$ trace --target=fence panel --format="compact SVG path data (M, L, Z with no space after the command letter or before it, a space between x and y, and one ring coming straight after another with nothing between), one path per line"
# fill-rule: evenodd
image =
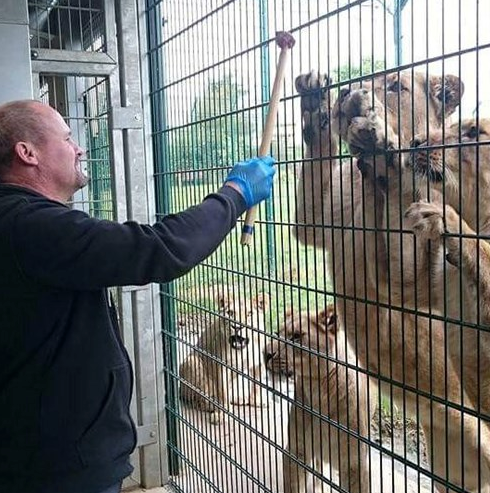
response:
M240 247L240 227L232 232L217 251L185 277L162 288L169 453L173 485L180 491L204 492L261 491L267 492L342 491L361 492L490 491L488 353L490 252L488 231L490 99L484 94L489 81L490 35L484 27L490 16L490 3L474 0L302 0L194 0L146 0L147 12L156 194L159 215L176 212L195 204L220 187L230 166L257 153L279 50L274 40L276 31L290 31L296 39L286 77L271 153L278 159L273 198L261 205L251 248Z

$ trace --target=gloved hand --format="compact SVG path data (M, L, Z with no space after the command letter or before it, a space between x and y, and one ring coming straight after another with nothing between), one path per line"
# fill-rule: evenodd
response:
M270 156L263 156L253 158L236 164L231 170L226 178L225 183L232 182L239 186L246 203L248 209L270 196L274 174L277 171L272 167L276 160Z

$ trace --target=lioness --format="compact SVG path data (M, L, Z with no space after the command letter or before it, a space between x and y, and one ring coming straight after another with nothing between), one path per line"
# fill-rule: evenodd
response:
M324 310L318 313L301 312L288 314L278 334L278 339L274 339L267 345L265 356L267 368L273 372L294 376L295 403L291 406L288 423L288 445L283 457L284 493L306 493L307 474L301 464L312 467L319 473L324 474L328 469L321 467L328 462L338 474L341 488L353 493L370 491L368 452L367 445L333 424L325 420L324 416L355 433L367 438L370 425L366 374L345 367L349 359L346 353L345 333L337 330L336 316L333 303ZM320 484L315 491L323 491Z
M336 296L336 310L345 328L348 340L363 366L393 383L381 386L381 391L389 391L399 407L416 416L424 431L432 470L442 482L449 482L470 491L490 491L489 454L485 444L489 431L480 429L476 418L459 410L457 406L469 401L461 385L457 369L445 355L445 332L443 323L398 308L405 304L407 293L416 297L412 289L391 290L394 284L403 287L405 278L416 274L397 269L387 271L379 263L377 223L383 218L373 212L384 211L379 202L384 197L365 182L356 160L341 163L338 158L338 132L351 146L351 150L362 157L373 170L395 168L398 164L396 152L375 154L388 148L394 150L409 145L413 131L420 134L428 124L433 128L440 128L459 103L463 85L456 76L426 78L423 74L402 73L376 77L363 87L343 91L332 109L325 77L313 72L296 78L296 87L302 98L304 138L307 145L307 159L303 164L297 188L297 226L295 232L300 241L321 246L329 251L329 268ZM391 218L399 224L388 245L390 257L400 255L402 216L394 214ZM443 485L437 484L438 491L447 491ZM382 127L384 133L371 131ZM444 399L453 404L445 407Z
M460 358L460 348L462 343L463 380L465 389L472 400L472 407L490 418L490 310L490 244L480 236L490 235L490 119L470 119L449 126L444 133L433 130L428 137L418 136L415 143L421 148L412 154L411 162L415 172L427 178L435 189L444 192L444 201L413 203L406 212L407 223L422 241L432 240L431 256L439 254L439 262L431 262L431 296L439 302L438 310L456 321L462 319L465 325L448 324L451 357ZM447 309L440 298L441 286L445 286L445 298ZM445 146L444 151L438 146ZM426 146L437 146L431 149ZM460 142L461 146L454 146Z
M211 413L210 418L211 422L216 424L221 422L223 414L215 402L227 409L230 404L258 406L266 405L267 401L262 398L262 388L255 382L264 373L262 359L266 342L265 329L265 311L268 305L268 297L260 295L251 300L243 296L220 295L218 302L220 314L212 325L204 329L197 342L196 346L180 366L179 373L181 380L180 393L182 400L192 407Z

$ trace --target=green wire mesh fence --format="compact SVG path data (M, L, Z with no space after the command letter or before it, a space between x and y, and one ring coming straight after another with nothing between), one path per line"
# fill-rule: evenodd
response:
M474 0L308 0L146 1L157 211L163 215L191 206L219 188L232 164L257 153L278 53L274 40L276 31L289 31L297 38L287 74L271 153L278 159L273 197L261 207L251 249L239 245L240 227L233 231L220 248L190 274L162 288L168 446L172 485L184 492L423 491L487 491L490 487L488 364L489 310L488 184L490 99L486 96L490 43L484 22L490 15L490 3Z

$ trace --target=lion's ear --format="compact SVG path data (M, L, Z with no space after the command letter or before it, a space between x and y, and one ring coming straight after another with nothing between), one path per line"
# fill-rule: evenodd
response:
M323 332L331 332L333 327L334 333L336 330L336 326L335 322L337 321L337 316L333 310L329 306L316 315L312 315L317 323L318 328Z
M221 291L219 293L218 291L217 299L218 307L220 311L224 310L229 307L233 300L233 297L229 292Z
M318 322L322 329L326 332L330 332L335 333L336 331L336 327L337 317L335 311L332 307L328 306L326 309L318 313Z
M254 300L253 304L257 307L257 309L264 311L268 309L269 305L269 296L265 293L260 293Z
M459 105L464 92L464 85L460 78L454 75L448 74L443 77L441 76L430 76L429 83L429 91L437 106L438 110L437 116L441 122L444 114L445 118L449 117L456 109Z

